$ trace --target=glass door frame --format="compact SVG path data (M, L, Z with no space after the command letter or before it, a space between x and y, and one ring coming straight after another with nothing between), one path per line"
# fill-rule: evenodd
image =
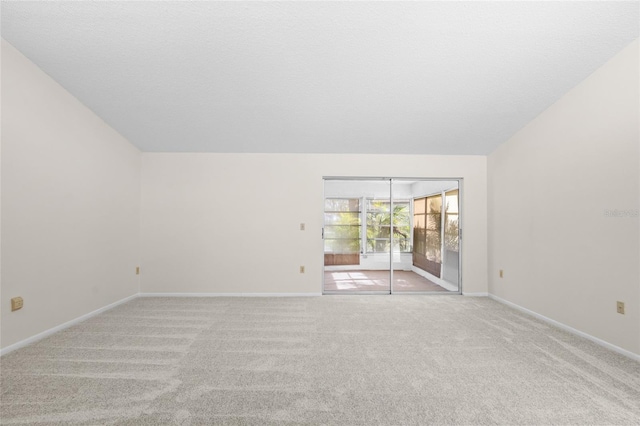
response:
M325 223L324 212L322 224L323 255L321 290L322 295L354 294L359 295L391 294L418 295L432 294L445 295L461 295L463 291L463 275L462 271L463 259L463 227L464 209L462 208L464 191L463 184L464 179L459 177L452 178L414 177L377 177L367 176L363 177L357 176L323 176L323 213L326 197L325 185L327 181L368 181L389 182L390 229L389 268L389 291L343 290L325 290L324 237ZM400 182L403 181L457 181L458 199L458 286L457 291L427 291L413 292L401 291L403 292L394 291L394 278L393 257L394 239L393 227L394 221L394 205L393 188L394 182ZM444 191L447 192L452 189Z
M327 291L325 288L325 270L326 266L324 261L321 269L322 273L322 295L344 295L348 294L363 295L387 295L391 294L391 280L389 283L389 290L331 290ZM386 182L389 186L389 200L391 197L391 179L382 177L330 177L323 177L323 212L326 198L326 183L327 181L378 182ZM324 214L323 214L322 228L323 252L323 260L324 258L324 235L326 226ZM361 245L360 256L363 252L362 244L366 244L366 239L362 237L362 231L360 237ZM361 219L364 215L365 207L363 202L361 209ZM359 196L361 202L366 201L366 197ZM346 196L343 198L350 198ZM364 226L364 221L362 223Z

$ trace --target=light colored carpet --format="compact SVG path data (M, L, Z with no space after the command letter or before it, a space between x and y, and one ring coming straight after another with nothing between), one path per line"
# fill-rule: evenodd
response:
M638 424L640 419L640 364L486 299L457 296L394 296L331 296L300 298L139 298L25 348L12 352L1 359L1 424L114 424L118 425L195 424L340 424L361 425L384 424L404 425L417 424L579 424Z

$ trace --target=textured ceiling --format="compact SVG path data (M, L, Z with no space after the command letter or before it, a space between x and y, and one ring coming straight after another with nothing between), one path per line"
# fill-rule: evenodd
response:
M488 154L638 36L639 2L128 2L2 2L2 36L143 151L464 154Z

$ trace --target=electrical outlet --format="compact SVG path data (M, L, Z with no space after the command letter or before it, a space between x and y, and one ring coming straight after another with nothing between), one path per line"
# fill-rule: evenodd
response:
M11 311L15 311L21 309L23 306L23 301L22 297L16 297L11 299Z
M305 266L300 266L300 273L305 273Z
M306 226L305 227L305 223L300 223L300 230L303 231L304 231Z
M501 268L499 271L499 277L502 278L504 277L504 272Z
M621 314L625 314L625 306L624 302L618 301L617 302L617 313Z

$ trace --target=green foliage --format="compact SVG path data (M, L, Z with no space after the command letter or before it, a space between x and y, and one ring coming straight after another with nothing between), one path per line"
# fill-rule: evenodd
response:
M369 252L390 252L390 236L392 231L395 244L395 249L404 252L411 252L410 235L409 203L403 203L394 204L393 213L393 226L391 226L391 213L389 207L389 203L385 201L370 200L368 207L367 220L367 248Z

